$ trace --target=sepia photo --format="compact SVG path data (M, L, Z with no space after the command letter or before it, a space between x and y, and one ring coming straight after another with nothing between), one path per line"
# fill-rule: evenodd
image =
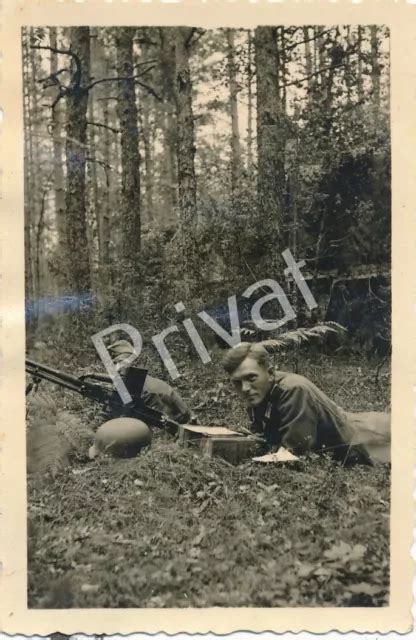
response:
M411 585L403 577L404 600L398 599L398 568L410 550L398 550L399 503L395 483L402 467L402 482L408 482L410 434L411 360L403 346L410 319L403 319L403 340L394 338L398 278L404 287L413 278L391 256L406 260L406 236L400 252L397 224L401 222L392 156L393 45L399 29L387 20L329 20L275 19L225 22L142 20L103 20L101 27L79 6L81 21L33 20L19 24L20 70L22 249L24 244L24 346L25 356L24 423L21 427L23 517L26 521L23 597L26 620L48 620L47 633L249 629L237 617L259 610L294 615L283 630L315 630L314 623L296 623L296 611L315 622L319 613L328 630L404 630L410 619ZM153 625L107 626L115 609L119 620L131 610L147 611ZM233 610L236 621L224 628L198 615ZM196 618L195 627L177 619L174 627L156 622L165 611ZM408 381L399 383L395 373L399 355ZM345 612L344 625L329 622L332 611ZM347 613L351 607L360 612L356 624ZM273 628L265 616L255 629ZM88 617L103 612L102 627ZM13 342L2 336L7 354ZM18 365L22 381L23 348ZM401 437L397 416L403 412ZM46 630L34 624L32 633Z
M31 28L22 31L25 102L25 214L28 377L29 605L35 607L384 606L389 597L390 319L390 219L389 32L383 25L318 27L303 26L208 30L188 27ZM113 381L95 349L99 340L124 376L137 371L128 388L132 402L112 401ZM287 272L298 261L311 301ZM294 454L286 461L271 457L284 448Z

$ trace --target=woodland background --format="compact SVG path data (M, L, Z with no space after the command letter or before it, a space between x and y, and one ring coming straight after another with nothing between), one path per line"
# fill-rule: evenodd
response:
M152 335L179 318L172 305L182 299L188 313L206 308L221 321L228 295L243 291L250 283L269 277L282 282L281 252L289 247L297 259L306 259L309 284L320 306L312 318L299 317L302 324L323 320L337 320L349 329L350 346L387 353L390 345L390 148L389 125L389 36L387 28L374 26L260 27L254 30L153 27L141 28L26 28L22 33L25 125L25 230L28 342L52 334L66 349L91 348L89 334L118 321L128 321L142 333ZM242 305L240 318L249 319L249 313Z
M146 339L181 319L172 305L183 300L187 316L204 309L227 329L227 298L268 277L280 282L299 314L285 329L333 319L347 327L345 340L279 354L279 367L304 374L348 410L389 410L390 293L389 32L382 26L335 26L203 30L199 28L26 28L22 35L25 130L25 232L27 349L39 361L77 374L100 366L90 335L118 321L130 322ZM96 428L107 419L97 405L46 383L27 402L28 502L28 606L36 608L105 607L310 606L385 606L389 597L389 468L345 468L325 456L306 456L296 467L245 463L234 467L220 458L207 460L190 449L182 449L167 435L154 429L152 447L133 460L85 459ZM214 357L210 364L202 365L183 332L166 340L182 376L174 383L203 425L248 426L242 405L228 387L218 362L221 348L199 322L197 328ZM284 282L281 252L287 248L308 263L303 271L319 305L310 315L291 282ZM145 347L139 359L155 375L166 376L160 358ZM250 310L239 296L240 316L251 340L261 338L250 323Z

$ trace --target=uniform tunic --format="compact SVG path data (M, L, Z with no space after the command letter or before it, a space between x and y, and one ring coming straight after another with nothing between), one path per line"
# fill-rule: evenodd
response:
M274 448L282 446L299 455L310 451L321 452L331 452L337 459L360 458L368 462L390 462L390 415L382 412L371 412L353 413L345 411L341 408L308 379L300 375L280 371L276 371L273 386L261 404L249 410L253 430L262 433L270 446Z
M177 391L164 381L147 374L140 397L146 406L164 413L167 417L179 423L183 424L192 420L192 412L181 397ZM87 374L87 377L105 382L112 383L111 377L105 374L99 374L95 373ZM125 377L126 371L121 371L121 376ZM134 389L130 392L135 395Z
M177 391L164 381L147 375L145 381L141 396L146 406L160 411L173 420L182 424L188 422L191 418L191 412Z

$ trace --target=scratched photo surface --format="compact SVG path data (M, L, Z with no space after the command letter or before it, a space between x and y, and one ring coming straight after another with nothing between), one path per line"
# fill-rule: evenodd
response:
M389 604L391 261L389 29L383 25L276 26L211 30L187 27L24 27L21 34L23 68L26 331L26 386L28 537L28 605L31 609L233 607L383 607Z

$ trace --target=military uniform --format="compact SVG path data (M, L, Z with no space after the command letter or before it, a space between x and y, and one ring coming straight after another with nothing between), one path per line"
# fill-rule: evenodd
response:
M195 421L192 413L178 393L168 383L147 374L141 394L144 404L163 413L169 418L182 424ZM118 340L107 348L112 355L114 363L120 362L128 355L134 352L133 346L126 340ZM124 377L128 371L126 367L119 372Z
M299 455L310 451L323 452L331 452L335 458L344 461L354 459L369 462L390 462L390 415L382 412L371 412L353 413L345 411L323 393L319 388L306 378L300 375L276 371L272 388L263 401L255 407L248 409L253 430L262 434L269 445L274 449L282 446Z
M183 424L191 421L192 417L190 410L178 393L168 384L162 380L147 375L145 381L141 396L146 406L160 411L173 420Z

